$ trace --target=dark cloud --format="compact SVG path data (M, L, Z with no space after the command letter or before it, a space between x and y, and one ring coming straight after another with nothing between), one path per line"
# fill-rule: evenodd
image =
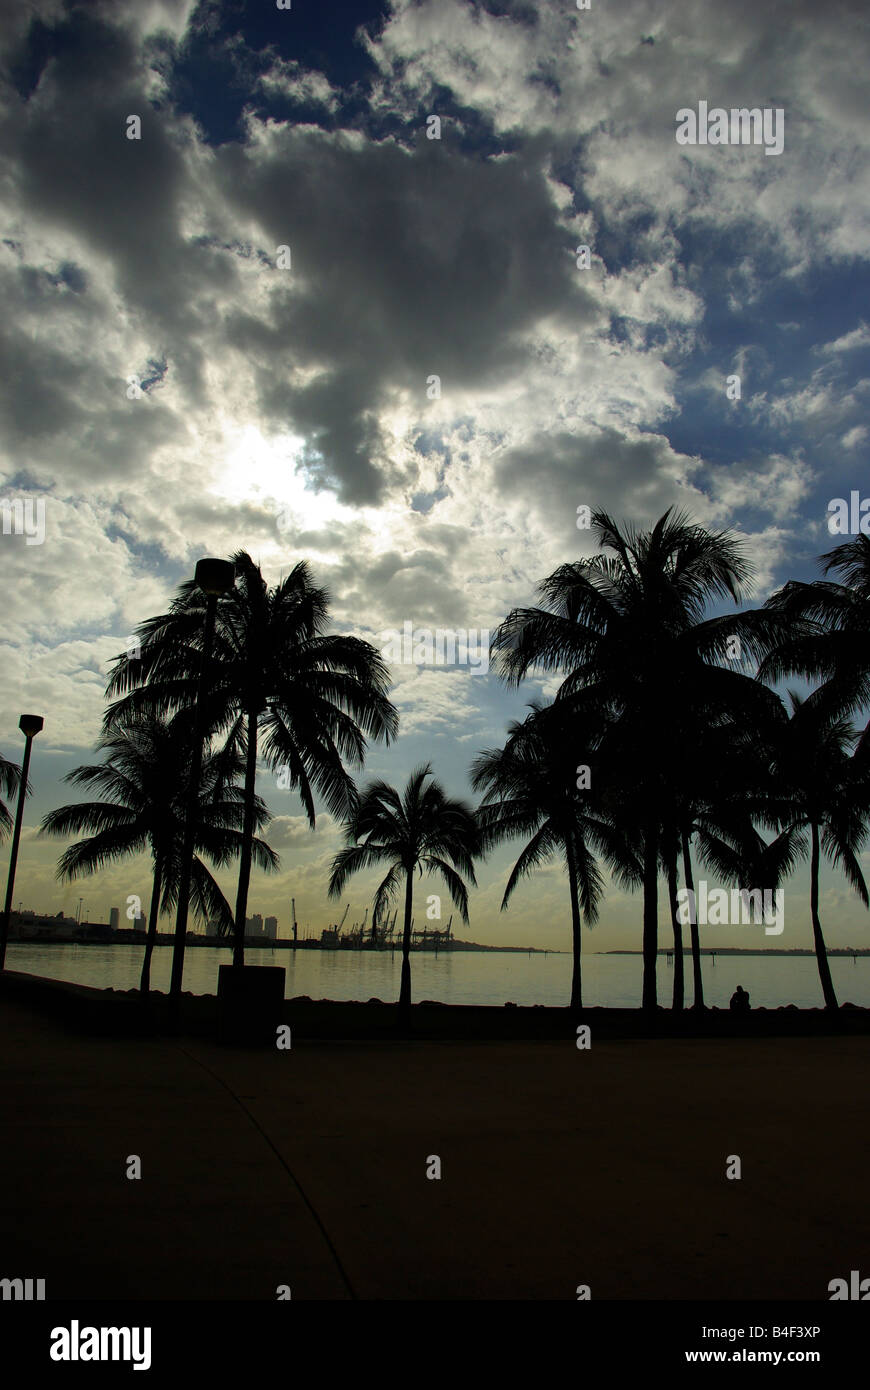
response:
M576 546L583 533L577 530L577 507L582 505L630 517L643 524L655 520L673 501L682 474L687 484L694 463L675 454L665 436L649 434L631 438L612 428L585 434L558 433L535 436L526 447L509 450L494 466L500 492L526 499L530 508L545 520L562 543Z
M268 326L241 314L227 324L228 341L255 357L261 409L278 426L301 425L322 460L310 460L314 475L337 486L344 501L376 503L386 480L375 417L394 390L408 390L423 409L430 375L440 376L442 397L497 385L521 369L528 355L523 335L545 316L558 316L574 326L593 320L593 303L577 282L567 242L541 171L520 157L479 162L423 139L411 154L393 144L371 145L288 128L272 139L268 153L234 147L220 150L219 169L225 194L240 214L255 218L275 246L290 245L293 270L273 273L293 278L286 290L272 293ZM294 386L292 367L325 369L311 385Z

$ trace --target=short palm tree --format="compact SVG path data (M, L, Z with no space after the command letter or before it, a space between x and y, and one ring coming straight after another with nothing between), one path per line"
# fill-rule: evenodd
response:
M843 716L834 713L832 695L822 687L804 699L794 692L789 693L792 713L775 750L772 769L775 788L768 801L768 820L781 831L762 857L763 870L775 883L792 870L800 858L806 858L809 838L810 872L810 907L814 945L825 1007L832 1010L838 1007L825 944L819 910L819 871L822 854L841 871L866 907L870 907L870 897L858 858L867 835L870 816L870 743L864 739L854 753L849 752L858 739L858 730Z
M572 1010L582 1009L581 944L581 918L590 928L596 920L605 883L594 854L603 854L624 881L640 880L640 867L617 828L595 813L599 768L593 751L599 736L582 738L578 729L565 719L563 709L533 701L531 715L524 721L510 724L505 748L485 750L476 757L472 769L472 787L485 795L477 811L484 851L507 839L529 837L510 874L500 907L505 910L519 881L556 855L563 857L568 877L571 908L573 965L570 1004ZM589 786L577 787L587 779L576 775L579 767L589 768Z
M160 911L167 912L176 904L188 787L182 770L188 765L191 732L189 715L182 713L167 721L148 713L104 735L96 746L107 754L104 763L77 767L64 780L96 790L101 799L58 808L45 817L39 833L60 836L85 831L91 834L68 847L58 862L57 877L67 881L99 871L103 866L149 849L152 857L152 886L147 936L140 986L143 996L150 989L150 965ZM206 754L202 766L192 882L192 907L201 918L216 919L228 931L232 926L232 914L220 888L203 861L202 855L221 868L242 852L243 791L231 780L241 769L223 754ZM261 840L255 837L251 849L259 865L268 870L278 866L277 855ZM270 817L265 806L257 797L254 822L259 829Z
M726 657L732 619L704 617L709 603L724 598L739 602L750 571L736 540L722 533L710 533L669 509L648 532L617 525L606 512L595 513L592 524L601 548L613 552L564 565L540 584L542 607L514 610L495 633L494 644L499 672L514 686L534 670L565 672L558 694L582 721L605 717L619 723L619 743L634 750L632 760L621 759L625 773L613 795L614 811L621 809L629 823L638 825L643 867L643 1006L655 1009L658 941L658 876L670 761L680 741L680 721L687 689L695 700L702 688L705 707L712 708L719 699L711 677Z
M221 731L228 747L244 758L244 818L235 913L233 964L244 963L244 937L256 815L256 771L259 752L271 770L282 769L282 785L298 790L312 829L315 824L315 793L321 796L333 817L347 817L356 805L356 786L344 763L362 767L369 737L389 742L397 731L398 715L387 697L389 678L387 666L374 646L353 637L326 633L329 605L328 591L315 585L306 562L301 562L272 590L249 555L242 550L234 555L237 584L218 600L207 700L209 728ZM117 659L106 694L120 697L107 712L106 727L112 728L143 708L165 713L192 705L199 666L206 598L193 580L182 585L169 613L145 621L137 630L142 655Z
M411 1002L410 952L414 873L426 871L440 875L463 922L468 922L468 895L465 880L475 885L474 858L479 850L479 834L474 812L465 802L448 798L427 764L413 770L402 794L382 780L371 783L362 793L345 826L346 846L335 856L328 893L333 898L340 897L351 874L384 863L390 867L376 890L373 907L373 926L380 923L395 895L404 887L405 893L399 1009L406 1014Z

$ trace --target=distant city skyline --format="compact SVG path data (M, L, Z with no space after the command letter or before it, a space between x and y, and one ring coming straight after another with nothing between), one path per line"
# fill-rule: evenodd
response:
M37 909L30 906L25 906L22 899L22 904L13 909L14 915L42 917L47 919L60 918L72 921L77 920L75 914L67 914L63 908L52 910ZM122 909L113 904L104 918L96 919L93 924L116 926L122 929L132 924L132 919L126 919L122 914ZM273 914L264 917L262 913L254 913L246 919L248 926L255 926L257 930L268 930L270 923L277 927L279 923L278 917ZM145 920L146 914L142 913L138 920ZM196 930L196 925L192 924L191 929Z

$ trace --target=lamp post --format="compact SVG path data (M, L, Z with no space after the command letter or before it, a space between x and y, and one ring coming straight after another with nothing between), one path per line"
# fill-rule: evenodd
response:
M195 582L207 597L201 658L194 709L193 745L191 751L188 795L185 819L170 987L170 997L178 1002L181 992L187 922L188 917L202 759L204 700L207 670L211 655L218 598L232 588L236 578L233 562L212 558L198 560L195 572Z
M0 971L4 970L10 916L12 905L16 870L31 754L32 740L44 727L44 717L32 715L20 715L19 727L25 736L25 747L21 770L17 808L10 857L5 904L0 931Z

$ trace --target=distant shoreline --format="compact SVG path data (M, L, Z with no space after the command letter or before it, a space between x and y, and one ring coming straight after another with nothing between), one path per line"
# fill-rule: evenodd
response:
M815 951L811 948L773 948L701 947L700 955L720 955L783 956L804 956L815 957ZM827 947L826 956L870 956L870 948L835 948ZM642 950L626 949L616 949L611 951L593 953L600 955L631 955L642 956ZM673 948L660 948L657 955L673 955ZM691 952L684 948L684 957L690 958Z
M245 938L245 949L324 951L331 954L369 954L401 951L401 941L386 946L327 946L318 941L294 941L286 938L264 941L259 938ZM9 946L24 945L145 946L145 935L125 936L47 936L9 937ZM490 945L450 940L449 944L429 945L413 943L410 949L413 954L433 954L459 952L486 952L532 954L571 954L566 951L553 948ZM201 948L210 947L232 951L232 937L216 938L187 933L185 947ZM154 943L155 947L171 947L174 943L174 933L158 933Z
M401 950L401 942L385 946L327 946L316 940L296 941L284 937L266 942L258 938L245 938L245 949L320 951L344 954L394 953ZM411 944L412 954L432 954L460 952L477 952L550 955L560 954L571 955L569 951L557 948L493 945L452 940L447 944L431 945ZM145 946L145 934L125 934L113 937L52 936L10 937L8 946L21 945L59 946L64 945ZM706 956L816 957L813 948L702 947L699 954ZM232 939L208 937L188 933L184 947L232 950ZM828 947L827 957L870 957L870 948L838 948ZM585 952L585 956L643 956L642 949L616 948L606 951ZM154 947L171 947L174 943L174 933L158 933ZM672 957L673 947L658 947L658 956ZM686 947L683 958L689 959L692 953Z

